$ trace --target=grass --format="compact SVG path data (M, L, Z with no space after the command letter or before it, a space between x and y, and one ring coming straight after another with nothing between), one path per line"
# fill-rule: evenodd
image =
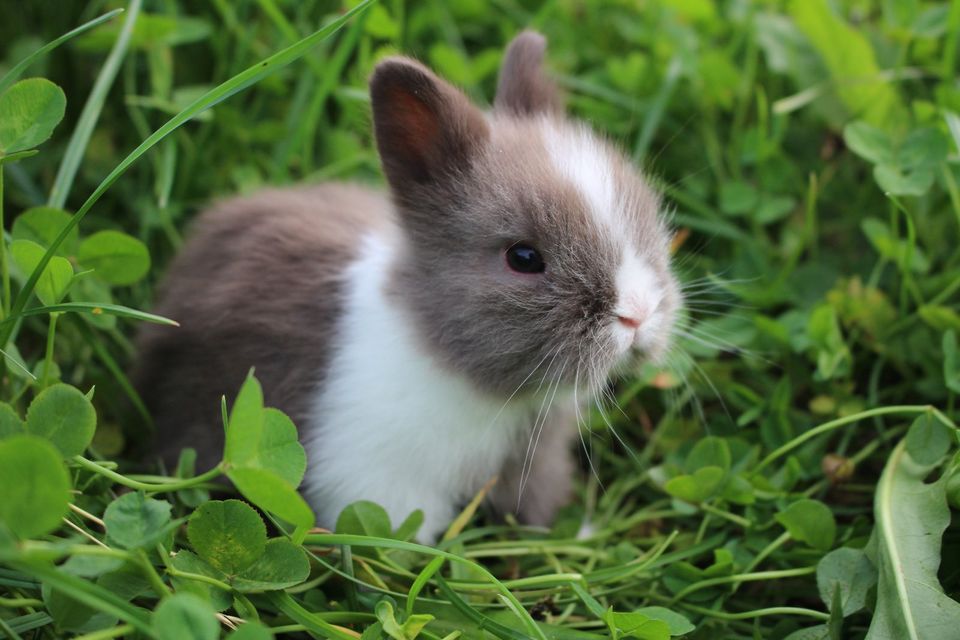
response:
M202 4L172 1L123 4L126 11L36 57L23 77L48 77L66 94L66 117L38 152L0 145L0 198L9 233L0 260L12 276L0 329L7 364L0 395L0 477L11 494L0 513L0 634L9 637L187 637L177 621L190 619L190 637L211 638L253 619L282 636L393 638L595 638L947 638L960 620L960 540L949 505L960 504L955 460L960 326L960 89L956 75L960 2L894 3L809 0L727 3L669 0L635 2L382 0L335 32L321 28L343 12L339 2L256 0ZM188 458L172 475L150 475L127 459L148 423L126 378L135 321L148 321L154 285L181 244L189 218L213 198L275 184L338 179L382 183L370 132L366 79L377 58L396 51L418 56L481 102L490 102L502 46L526 25L549 37L548 56L573 113L618 142L663 191L676 221L676 266L688 288L688 315L678 331L678 355L665 370L646 369L611 386L611 399L592 413L577 496L549 532L498 523L468 509L436 548L409 543L416 522L389 523L375 505L357 505L335 534L294 527L303 514L288 478L265 498L250 486L267 481L235 459L195 476ZM0 20L0 81L32 52L119 4L30 3ZM243 503L234 502L214 480L225 473L272 523L262 536ZM258 562L248 566L204 546L228 533ZM124 244L131 258L118 266L96 251L105 241ZM247 438L256 421L230 416L228 438ZM53 433L39 416L59 416L71 428ZM205 525L207 511L222 510L221 528ZM22 213L47 203L67 213ZM267 631L252 622L240 627L252 638ZM575 536L585 520L592 524L589 537ZM97 234L123 230L129 239Z

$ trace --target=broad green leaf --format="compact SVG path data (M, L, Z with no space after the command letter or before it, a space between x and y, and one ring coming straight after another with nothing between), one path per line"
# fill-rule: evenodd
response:
M946 160L949 148L947 138L937 129L933 127L922 127L911 130L902 143L898 151L896 164L902 169L932 168L936 167Z
M638 609L634 612L645 616L653 620L659 620L664 622L668 625L671 636L680 636L693 632L696 627L683 615L670 610L664 607L656 606L650 606Z
M832 640L829 628L826 624L823 624L794 631L784 638L784 640Z
M844 547L832 551L821 558L817 565L816 580L821 599L828 607L832 606L835 592L839 592L839 601L843 616L848 616L864 608L866 604L868 592L877 582L877 571L863 550Z
M412 540L422 526L424 521L424 514L422 510L416 509L398 526L392 537L401 540Z
M759 194L753 186L744 182L725 182L720 187L719 202L721 210L728 215L735 216L745 215L755 210L759 203Z
M950 8L949 3L945 3L937 5L933 5L922 10L910 26L910 30L916 37L925 38L936 38L941 36L949 27L950 22L949 17ZM917 7L919 2L910 2L911 7ZM896 6L897 0L887 0Z
M893 142L887 132L860 120L849 123L844 129L843 135L846 145L858 155L875 164L894 164L896 155Z
M918 167L914 169L903 169L897 166L888 164L882 164L874 167L874 177L883 191L894 195L923 196L933 184L934 175L932 169L925 167Z
M254 459L245 461L244 466L251 465L272 471L295 487L299 486L306 470L306 453L298 438L297 430L291 419L278 409L268 407L264 409L262 434L257 448L257 455Z
M66 294L72 282L74 274L73 266L67 259L60 256L53 256L44 269L37 283L35 290L43 305L53 305L59 302ZM25 275L31 274L39 264L45 252L44 248L34 242L27 240L16 240L11 243L10 248L12 256L17 265Z
M956 441L955 437L952 431L933 416L931 412L925 412L916 418L909 429L905 440L907 452L914 461L921 465L933 465L945 456Z
M818 52L829 72L839 97L851 114L874 126L881 126L902 109L897 94L888 82L880 77L880 69L869 41L863 32L853 28L836 15L828 0L790 0L789 11L796 24Z
M693 475L682 475L672 478L665 484L664 489L670 494L682 500L693 503L699 503L716 494L722 486L725 474L722 468L714 466L699 468Z
M288 588L304 581L309 577L310 569L309 562L302 548L285 539L275 538L267 542L262 556L249 567L230 581L233 587L241 592L255 592Z
M916 0L882 0L880 4L882 8L885 22L891 25L902 28L907 28L916 20L919 7L919 2Z
M217 640L220 636L220 625L215 612L210 605L195 595L187 593L178 593L164 599L153 614L152 628L158 640Z
M149 271L150 263L149 253L145 245L139 240L118 231L107 230L98 232L84 239L80 244L77 257L80 264L85 268L94 269L97 276L113 285L129 285L138 281Z
M384 5L378 4L371 8L366 17L364 24L364 28L365 32L375 37L387 40L395 39L400 32L400 28L396 21L391 17L389 12Z
M118 621L118 617L108 614L99 612L94 608L71 597L62 591L45 584L42 587L42 595L45 606L59 629L80 633L104 628L116 625Z
M339 515L336 524L336 533L376 536L390 538L392 533L391 523L387 512L378 504L368 501L357 501L344 508Z
M756 499L753 485L744 477L740 474L729 477L722 493L723 498L737 504L746 505L754 503Z
M229 465L242 464L257 457L257 447L262 436L264 418L263 411L263 395L261 386L251 370L243 384L231 409L226 430L224 460Z
M187 530L187 536L196 553L212 566L228 574L236 574L250 566L263 554L267 539L266 528L259 514L248 505L238 500L209 501L199 507L190 518Z
M27 412L26 429L29 433L45 438L60 450L64 458L82 454L92 441L96 427L97 418L95 409L89 399L79 390L69 385L57 383L40 392L31 403Z
M94 578L117 570L123 567L125 560L122 558L80 555L73 555L59 568L63 571L79 577Z
M258 622L248 620L227 636L227 640L272 640L273 636L267 627Z
M25 432L25 424L9 404L5 403L0 403L0 440L17 435L23 435Z
M139 492L131 492L117 498L108 505L103 516L109 540L120 547L128 549L151 546L167 535L177 523L171 522L171 503L151 498Z
M45 248L49 247L62 229L68 226L71 216L68 212L51 207L41 206L29 209L21 214L14 221L10 236L15 240L29 240ZM63 243L58 248L56 254L65 257L72 255L76 250L79 236L77 228L71 229Z
M612 610L608 610L604 617L606 622L612 633L619 632L619 637L626 638L634 638L642 640L669 640L671 633L668 623L659 619L653 619L640 613L617 613Z
M729 446L724 439L716 436L708 436L699 440L685 460L684 468L688 473L692 473L701 468L709 466L721 467L726 473L731 467L731 455Z
M761 224L770 224L786 217L796 206L796 200L788 196L765 196L761 198L760 203L752 218Z
M64 93L57 85L43 78L30 78L16 83L0 95L0 157L34 148L49 138L54 129L64 116L66 101Z
M793 539L806 543L817 550L826 551L832 547L836 533L836 523L832 512L826 505L819 501L810 499L801 499L775 515L775 519L788 531Z
M393 640L415 640L426 625L434 619L434 615L426 614L414 614L407 617L402 624L397 621L392 603L388 598L382 598L375 606L375 615L382 626L382 630Z
M262 592L287 588L303 582L309 575L309 561L301 548L285 539L276 538L267 541L262 555L251 565L241 572L233 575L227 574L211 565L190 551L180 550L174 560L174 567L180 570L207 576L228 584L238 591L246 593ZM204 585L203 592L214 604L217 608L227 608L230 604L229 594L213 585Z
M66 515L71 498L71 483L59 452L46 441L31 435L10 436L0 442L0 485L3 489L3 498L0 502L0 524L5 525L10 532L21 538L30 538L47 534L60 526L62 517Z
M251 374L241 389L230 415L225 447L225 462L235 468L263 469L276 475L293 487L297 487L302 480L306 467L306 454L298 439L296 428L287 416L277 409L263 408L262 391L258 381Z
M229 608L233 602L233 598L230 592L211 583L172 575L171 579L177 592L189 592L205 600L215 611L223 611ZM179 571L206 576L226 583L230 580L229 576L214 568L190 551L180 549L171 560L173 567Z
M285 480L270 470L255 468L235 468L227 470L227 475L242 495L253 504L276 515L286 521L301 528L308 528L314 525L315 517L311 509L297 491Z
M879 572L876 607L866 638L870 640L948 640L956 637L960 614L960 604L945 594L938 580L941 550L941 539L950 521L950 512L946 502L944 478L932 483L923 482L933 466L917 464L907 451L906 442L902 441L893 451L881 476L874 498L875 529L872 549Z

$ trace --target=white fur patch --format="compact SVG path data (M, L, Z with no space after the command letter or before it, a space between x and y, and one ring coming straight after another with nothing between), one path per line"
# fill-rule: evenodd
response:
M642 348L647 348L653 343L661 329L662 315L659 308L664 298L664 290L651 266L643 259L638 256L636 250L628 244L616 276L616 285L618 297L615 313L620 316L637 320L642 324L631 335L633 344Z
M611 165L606 151L591 131L584 126L544 119L542 123L544 139L552 164L559 173L577 187L586 200L595 219L618 237L622 234L626 223L617 198Z
M332 358L326 382L315 399L305 441L310 462L305 483L307 499L315 509L321 524L332 528L342 508L359 499L371 500L385 507L395 527L415 509L424 509L425 521L419 537L426 542L434 539L454 517L456 505L471 498L484 483L499 472L508 455L525 445L531 421L529 407L515 403L504 406L502 401L481 394L464 378L440 367L420 344L405 313L393 305L384 293L386 276L393 257L392 244L384 237L368 236L359 259L347 271L347 297L338 339L339 349Z

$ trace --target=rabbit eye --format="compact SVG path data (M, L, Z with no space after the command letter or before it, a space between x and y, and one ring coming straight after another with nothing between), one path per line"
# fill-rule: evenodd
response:
M541 255L537 250L529 245L521 243L517 243L508 248L506 252L506 259L509 267L514 271L521 273L539 273L544 271L545 265Z

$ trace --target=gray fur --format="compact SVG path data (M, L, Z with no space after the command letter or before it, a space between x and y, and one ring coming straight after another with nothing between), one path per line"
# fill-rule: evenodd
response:
M529 116L541 113L550 113L559 114L561 110L559 94L554 84L543 71L542 66L546 43L545 37L535 32L524 31L514 39L506 51L502 65L494 107L499 111L518 116Z

